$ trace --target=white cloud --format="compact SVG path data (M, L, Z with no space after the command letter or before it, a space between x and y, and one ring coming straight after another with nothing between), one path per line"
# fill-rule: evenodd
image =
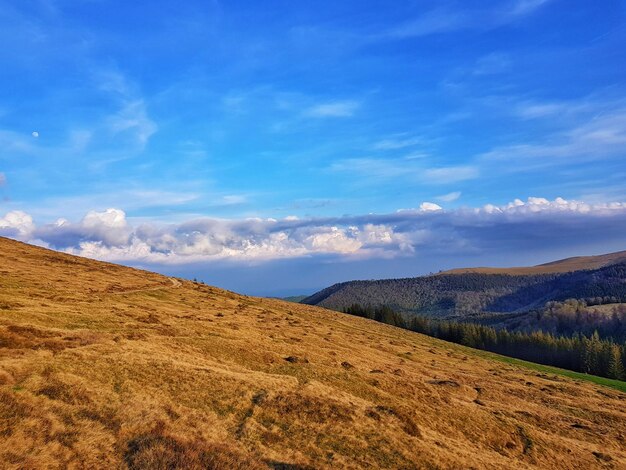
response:
M346 233L346 231L334 226L329 227L324 227L315 231L316 232L306 236L302 239L303 246L311 252L342 253L353 253L360 249L363 245L359 240ZM281 234L287 241L288 235L283 232Z
M496 148L480 156L486 160L499 160L516 161L516 165L511 165L511 170L525 169L527 163L531 160L537 160L532 164L548 165L555 162L550 160L567 160L568 164L573 160L597 160L623 156L626 151L626 108L622 108L600 115L592 116L567 130L550 135L542 142L515 144ZM555 112L560 112L558 107L553 109L547 105L539 108L530 109L530 113L536 115Z
M4 173L0 172L0 187L4 186L5 185L7 181L6 176Z
M516 199L506 205L498 207L488 204L477 211L490 214L496 213L522 215L541 213L545 214L564 213L589 214L593 212L597 214L600 213L609 213L612 211L622 211L626 210L626 204L617 202L608 204L596 204L592 205L584 202L576 201L571 201L558 197L552 201L544 198L536 197L529 197L526 202Z
M443 208L437 204L429 202L425 202L421 203L419 208L421 212L422 211L426 212L433 211L438 211L443 210Z
M455 201L459 199L462 193L460 191L456 191L444 195L438 196L437 199L444 202L451 202Z
M394 150L401 149L418 145L425 143L425 139L420 137L400 137L396 138L391 138L385 139L375 143L373 147L376 150Z
M349 117L353 116L356 110L360 107L360 103L353 101L334 101L315 105L304 112L306 116L318 118L335 117Z
M30 215L19 211L10 212L0 219L0 234L48 246L71 253L105 260L138 263L182 264L222 260L241 261L257 261L318 256L331 256L347 258L389 258L399 256L418 256L423 250L466 251L485 249L497 245L507 250L527 243L537 248L595 242L601 245L609 238L622 240L626 227L626 203L620 202L594 204L559 198L553 200L537 197L530 197L524 201L517 199L507 204L487 204L481 207L446 210L431 202L423 202L418 209L399 211L395 213L322 218L248 219L233 220L202 218L178 224L160 224L152 222L131 225L122 210L90 211L79 223L61 219L51 224L36 226Z
M101 90L106 92L126 98L134 94L133 86L126 77L126 76L116 69L100 69L92 71L93 77Z
M68 147L75 153L80 153L85 150L91 141L93 136L93 131L87 130L83 130L75 129L70 132Z
M71 245L75 246L87 241L100 243L108 247L128 245L132 234L132 230L127 223L125 211L111 208L104 211L89 211L79 223L72 223L64 219L58 219L55 223L39 227L36 231L36 237L53 245Z
M39 132L35 131L34 131L31 133L32 137L37 138L39 137Z
M354 158L352 159L347 159L334 162L330 167L330 171L345 172L369 177L382 178L394 178L407 175L407 167L397 160L393 160L370 158Z
M23 240L29 240L32 233L35 228L32 217L28 214L21 211L10 211L2 218L0 218L0 235L7 236Z
M103 212L90 211L85 217L82 222L85 227L92 228L103 226L103 227L116 228L121 228L126 227L126 216L123 211L116 209L108 209Z
M225 205L237 205L245 203L247 200L246 196L242 195L226 195L222 197L222 200Z
M492 75L504 72L511 67L511 60L508 55L501 53L492 53L480 58L476 63L472 72L473 75L481 76L486 75Z
M122 107L118 113L108 119L108 123L113 134L126 133L130 133L142 147L146 145L150 137L157 131L157 124L149 118L146 110L146 106L143 100L140 99L128 102Z
M429 168L425 168L420 158L410 157L389 159L379 158L356 158L337 161L332 164L329 169L335 172L343 172L368 178L377 183L382 179L407 179L413 181L418 181L425 184L446 184L473 179L479 176L479 168L472 166L456 166Z
M441 7L426 12L416 18L407 21L382 35L383 37L400 39L469 30L484 30L509 24L535 12L541 7L547 4L552 0L515 0L507 2L500 2L496 8L490 9L480 8L468 9Z
M543 6L547 4L550 0L516 0L512 5L508 11L508 15L512 17L526 15L531 13Z
M473 23L473 19L465 12L458 10L435 9L425 13L419 17L404 23L389 32L390 37L400 38L417 37L460 30L470 27Z
M0 146L5 154L14 152L23 153L32 153L37 147L32 141L32 139L23 134L8 130L0 129Z
M598 118L599 116L608 115L618 112L624 107L624 100L617 100L604 96L591 95L581 99L566 101L548 101L526 100L516 102L515 98L506 98L503 100L506 104L506 108L513 111L514 114L524 119L550 118L551 116L558 115L560 119L578 119L581 124ZM494 97L492 102L497 103L498 98Z
M98 126L99 135L103 130L105 134L111 134L115 137L125 136L130 144L143 150L151 137L158 130L158 126L148 115L146 102L136 84L118 69L114 68L92 70L92 75L96 86L110 97L118 108L117 112L104 119L103 124ZM72 137L73 145L81 150L91 141L93 132L77 131Z
M425 170L425 177L427 181L441 183L452 183L476 178L479 176L479 172L477 168L472 166L450 166L452 167L431 168Z
M517 112L521 118L530 119L541 117L545 117L561 113L567 109L562 103L524 103L518 106Z

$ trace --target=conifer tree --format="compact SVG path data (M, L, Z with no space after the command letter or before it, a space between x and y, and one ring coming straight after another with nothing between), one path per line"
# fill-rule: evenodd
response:
M610 348L610 353L608 367L608 377L613 379L622 380L626 379L626 375L623 364L622 359L622 353L621 349L618 345L614 344Z

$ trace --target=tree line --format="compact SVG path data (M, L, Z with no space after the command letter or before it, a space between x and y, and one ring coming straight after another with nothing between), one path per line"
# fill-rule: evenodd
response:
M608 338L602 338L596 330L589 336L578 333L568 336L546 333L542 331L526 332L511 332L505 329L497 329L479 324L439 320L419 315L413 315L407 318L387 306L371 307L355 304L343 309L344 313L367 318L455 343L533 362L620 380L626 380L626 343L620 343Z
M626 304L617 304L611 305L612 302L598 303L599 299L593 299L592 302L578 299L569 299L563 302L548 302L543 309L505 323L504 325L508 330L529 332L535 330L539 330L557 335L570 336L576 333L581 333L586 336L591 336L596 330L601 337L619 343L626 341Z

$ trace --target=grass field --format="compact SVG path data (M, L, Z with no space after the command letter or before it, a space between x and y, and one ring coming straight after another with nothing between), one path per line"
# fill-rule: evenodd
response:
M319 308L276 300L247 297L204 285L104 263L64 255L0 238L0 468L238 469L251 468L430 468L453 469L624 468L626 464L626 395L620 387L609 388L590 379L454 345L375 322Z

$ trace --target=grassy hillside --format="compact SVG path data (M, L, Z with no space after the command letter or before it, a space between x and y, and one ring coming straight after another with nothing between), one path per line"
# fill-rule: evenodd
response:
M626 464L626 395L618 390L529 368L522 363L505 364L492 356L371 321L313 307L269 299L250 298L199 284L117 266L64 255L0 238L0 468L224 468L623 468Z
M488 267L458 268L442 272L443 275L448 274L480 273L487 274L531 275L544 274L562 273L575 271L596 269L618 263L626 262L626 251L618 252L594 256L584 256L574 257L529 267L520 267L498 268Z
M368 305L386 305L400 312L446 317L473 315L482 312L498 312L505 313L522 312L541 307L548 301L559 301L571 298L591 299L598 298L613 301L626 301L626 261L596 269L561 273L524 275L472 273L442 274L414 278L365 281L353 281L337 284L310 296L303 303L341 310L353 304Z

